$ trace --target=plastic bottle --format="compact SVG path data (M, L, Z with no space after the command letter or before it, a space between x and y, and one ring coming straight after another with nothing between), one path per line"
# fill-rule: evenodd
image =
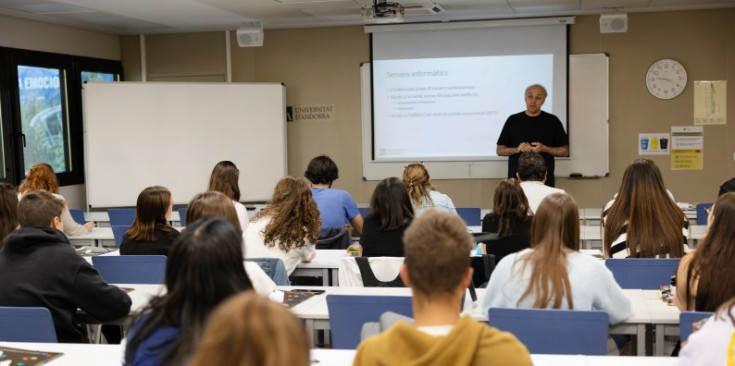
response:
M346 250L352 257L361 257L362 255L363 249L362 245L358 242L355 242L349 246Z

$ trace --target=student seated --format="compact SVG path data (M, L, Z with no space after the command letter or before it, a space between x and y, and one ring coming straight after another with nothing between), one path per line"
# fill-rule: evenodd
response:
M493 211L485 216L482 223L482 232L498 233L498 239L486 242L485 247L485 253L494 255L497 263L508 255L530 247L530 229L533 216L528 214L529 210L529 203L520 185L513 179L505 179L500 182L494 193Z
M67 206L66 201L59 193L58 186L58 181L53 169L48 163L39 163L32 166L28 172L26 179L22 183L19 188L21 195L31 192L42 190L50 192L58 199L64 202L64 209L61 216L63 227L63 232L70 236L75 236L84 234L91 231L94 226L94 222L87 222L83 225L78 224L72 217Z
M4 238L11 232L18 228L19 224L17 215L18 197L17 193L13 186L7 183L0 183L0 250L2 247Z
M216 191L225 194L232 202L236 211L241 231L244 231L249 222L249 219L246 207L240 202L239 175L239 171L235 164L230 161L221 161L215 165L212 171L209 182L208 191Z
M376 186L370 202L371 212L365 219L360 243L363 247L363 257L381 256L404 257L404 252L402 239L404 232L414 217L412 205L405 185L399 178L394 177L384 179Z
M363 219L351 195L347 191L332 188L333 182L338 179L338 169L334 161L329 157L325 155L320 155L311 160L304 175L310 181L313 198L317 205L321 216L321 228L342 227L349 223L352 227L355 235L360 236L362 232Z
M152 186L144 189L138 196L134 222L125 234L120 245L120 255L168 255L175 239L179 236L179 232L168 223L171 216L173 207L171 193L167 188L159 186Z
M267 208L260 212L248 226L243 235L244 239L244 252L248 258L258 258L262 257L279 258L284 262L288 275L292 274L299 262L310 262L316 254L315 245L320 231L319 220L319 210L312 196L312 191L303 179L288 176L281 179L276 185L272 199Z
M707 319L698 331L691 334L687 340L682 340L682 349L674 364L682 366L730 366L735 364L735 351L732 346L735 345L735 298L731 298L720 306L713 316ZM679 326L692 326L689 324L683 324Z
M302 322L281 305L266 298L244 293L233 297L217 307L207 322L201 341L196 350L188 366L235 365L300 366L310 366L309 344L304 327Z
M131 306L131 298L122 290L105 282L95 269L74 250L65 234L61 231L63 227L61 216L65 209L65 203L51 193L44 191L25 193L18 205L18 219L21 227L8 235L5 240L5 246L0 252L0 306L33 307L47 307L51 313L58 341L64 343L80 343L84 341L83 332L76 320L76 313L79 308L100 321L107 321L127 316Z
M520 183L520 185L529 203L529 214L534 214L542 200L547 196L554 193L564 193L563 189L556 188L545 185L547 178L547 170L544 159L540 154L529 152L523 152L518 159L518 168L516 173L516 177Z
M186 364L197 342L200 338L207 318L215 307L231 296L253 289L242 263L241 237L231 223L221 219L206 219L190 224L174 244L167 263L165 277L166 293L153 298L133 323L128 335L124 358L126 365L182 365Z
M584 310L601 310L608 313L610 324L615 324L623 321L632 315L631 304L603 262L591 256L579 252L579 217L577 204L572 197L565 194L557 193L549 196L542 201L533 219L531 237L531 248L508 256L498 264L491 276L483 303L485 311L492 307L569 309Z
M436 188L432 183L428 171L422 163L413 163L406 166L404 169L402 178L407 188L412 203L415 216L418 217L428 210L432 209L449 212L457 215L456 209L450 197L436 190Z
M405 262L401 269L400 275L405 284L412 288L413 299L414 325L400 321L381 334L367 339L361 343L357 350L353 365L476 365L480 366L509 365L532 365L530 355L524 346L511 335L474 320L468 314L460 318L460 303L472 276L468 254L475 242L458 216L444 212L429 211L414 221L404 235Z
M676 304L680 310L713 311L729 299L735 296L735 192L722 194L711 208L708 220L708 233L698 244L695 251L684 256L680 262L676 277Z
M636 159L625 171L619 191L611 201L606 204L603 210L601 223L603 227L603 254L605 258L624 258L628 257L647 258L665 257L678 258L683 257L688 235L688 222L682 210L678 208L671 193L666 189L659 169L653 161L648 159Z

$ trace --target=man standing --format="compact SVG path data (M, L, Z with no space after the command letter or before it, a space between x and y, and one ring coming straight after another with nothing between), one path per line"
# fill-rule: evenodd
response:
M522 152L532 152L540 154L544 159L547 170L546 186L555 187L554 172L554 157L561 157L568 156L568 138L559 119L555 116L540 110L547 96L546 90L542 85L535 84L528 87L525 92L526 111L512 115L507 119L497 142L496 153L500 156L509 156L507 178L514 178L518 167L518 158Z

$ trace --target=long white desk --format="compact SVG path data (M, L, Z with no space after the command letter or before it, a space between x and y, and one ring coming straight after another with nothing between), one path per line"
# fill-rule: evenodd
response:
M120 366L122 363L122 349L120 345L95 344L47 343L5 342L0 342L0 346L34 351L55 352L60 352L64 355L51 361L46 365L59 366L78 366L82 365L107 366Z

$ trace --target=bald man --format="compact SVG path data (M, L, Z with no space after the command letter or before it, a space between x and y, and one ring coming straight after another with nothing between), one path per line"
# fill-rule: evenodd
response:
M509 156L507 178L515 178L518 166L518 160L522 152L532 152L540 154L544 159L547 170L546 186L555 187L554 170L555 165L554 157L563 157L568 156L568 137L559 119L555 116L541 110L547 96L546 90L542 85L535 84L526 88L525 95L526 110L522 112L512 115L508 118L498 139L496 151L498 156Z

